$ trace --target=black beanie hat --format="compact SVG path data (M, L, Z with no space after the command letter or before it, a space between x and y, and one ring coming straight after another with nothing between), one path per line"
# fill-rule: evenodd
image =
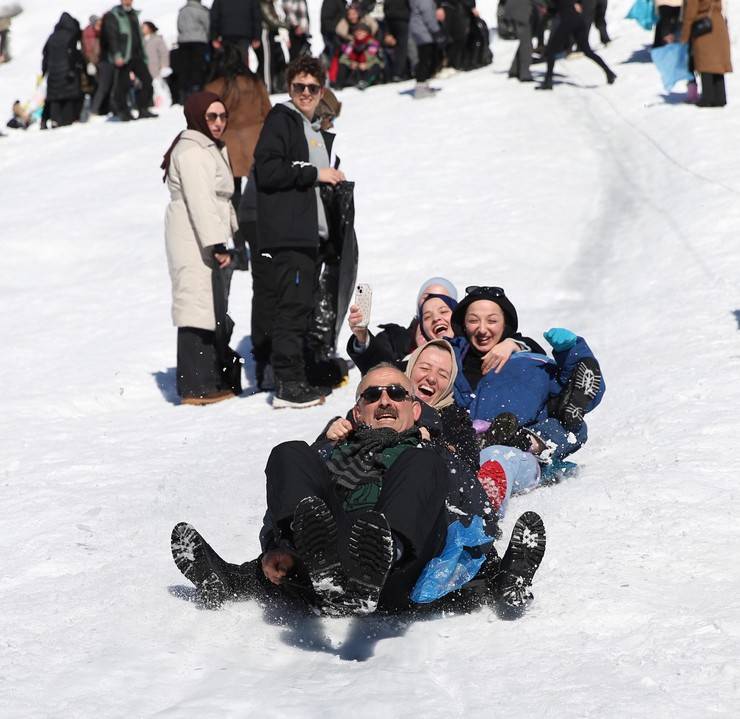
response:
M504 315L505 327L508 331L506 335L515 334L518 328L518 318L516 310L510 300L506 297L503 289L498 287L466 287L466 296L462 299L453 313L452 320L456 336L465 336L465 316L467 308L474 302L480 300L488 300L497 304L501 309Z

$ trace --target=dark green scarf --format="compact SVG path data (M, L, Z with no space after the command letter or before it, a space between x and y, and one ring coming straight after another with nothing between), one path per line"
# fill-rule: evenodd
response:
M418 428L413 428L400 433L390 428L374 429L363 425L351 435L350 439L336 447L327 461L327 466L332 480L343 499L344 510L351 512L375 508L381 491L383 475L406 449L420 445L421 439Z

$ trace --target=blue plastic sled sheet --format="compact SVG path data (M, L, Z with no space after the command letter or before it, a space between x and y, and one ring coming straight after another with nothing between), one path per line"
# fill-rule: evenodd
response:
M457 590L474 578L485 560L485 556L473 557L467 549L491 544L493 540L485 531L482 518L476 515L467 528L458 520L449 525L445 546L441 554L434 558L427 564L416 583L410 596L411 600L416 603L428 603L440 598L453 591Z
M675 84L681 81L688 81L694 79L693 73L689 72L689 51L687 43L671 43L657 48L652 48L650 52L652 60L660 74L665 91L669 92Z
M636 0L625 18L632 19L638 22L638 24L646 30L651 30L655 25L657 21L657 14L653 0Z

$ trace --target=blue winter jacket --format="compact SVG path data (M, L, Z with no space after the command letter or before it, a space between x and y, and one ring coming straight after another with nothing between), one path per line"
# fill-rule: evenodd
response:
M560 393L565 386L579 360L594 356L583 338L578 337L576 344L569 350L554 353L554 360L544 355L522 352L514 353L498 374L492 371L484 375L475 389L471 387L462 370L464 359L470 347L467 338L457 337L450 341L454 348L459 370L455 381L454 400L469 411L472 420L476 419L490 421L503 411L515 414L521 426L529 426L546 419L548 415L547 403L549 398ZM587 411L592 411L600 402L606 389L603 379L599 392Z

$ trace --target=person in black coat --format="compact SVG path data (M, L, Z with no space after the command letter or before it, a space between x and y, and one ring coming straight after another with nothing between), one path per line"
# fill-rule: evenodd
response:
M81 31L79 22L65 11L47 41L43 49L42 74L47 76L47 87L46 102L49 106L48 113L53 127L68 125L79 119L83 98L81 86L81 78L84 66L84 59L78 44L81 38Z
M323 0L320 13L320 28L325 48L324 53L330 62L340 47L341 43L336 34L336 28L338 23L344 18L347 7L345 0Z
M210 35L213 46L218 49L223 43L235 45L242 51L246 64L248 50L250 46L257 51L261 44L260 39L262 28L262 17L259 0L214 0L210 10Z
M558 53L564 50L569 45L571 36L575 41L576 45L583 54L601 67L605 74L608 84L613 84L617 76L608 66L602 58L594 52L589 43L588 36L588 28L584 14L582 5L575 0L554 0L555 12L559 22L551 34L546 48L547 66L545 81L535 89L548 90L553 90L553 77L555 60Z
M304 55L292 62L286 71L291 101L274 106L266 118L255 152L254 172L257 194L257 240L260 252L270 254L277 300L274 312L271 363L277 386L273 407L306 407L321 403L324 399L320 392L308 384L306 373L305 343L314 302L314 292L321 242L329 239L329 225L319 189L320 182L334 185L345 180L343 173L331 165L333 134L321 130L319 124L311 122L324 92L325 72L319 60Z
M393 59L391 77L393 81L407 80L409 76L408 67L408 49L410 10L409 0L385 0L384 11L386 32L394 37L396 42L392 52Z

